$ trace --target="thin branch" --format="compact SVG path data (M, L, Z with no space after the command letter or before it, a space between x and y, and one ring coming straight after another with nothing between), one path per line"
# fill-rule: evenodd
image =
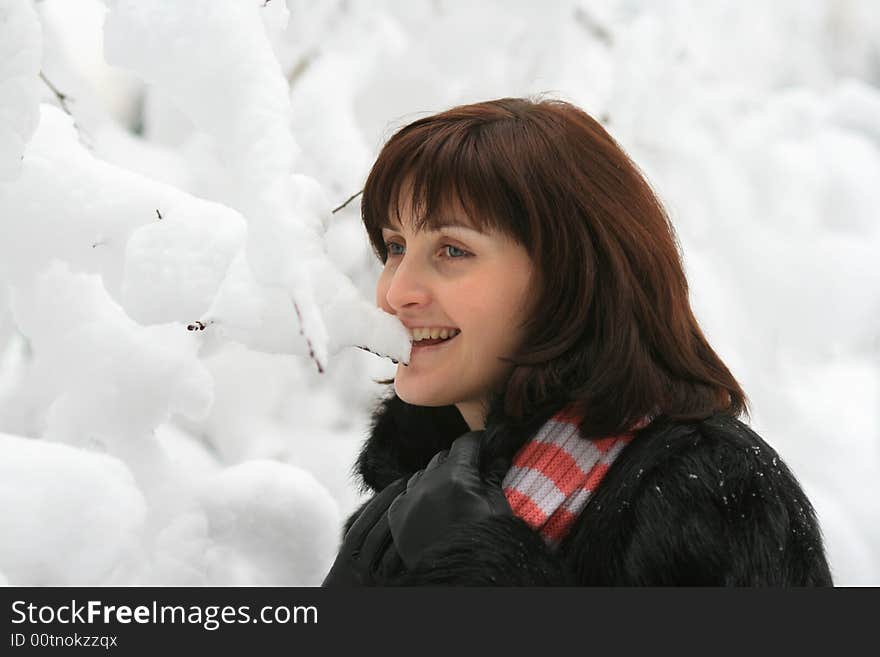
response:
M340 210L344 208L353 200L362 194L363 190L357 192L351 196L344 202L340 205L331 211L333 215Z
M398 360L387 355L372 350L365 346L361 345L355 345L357 348L378 356L389 359L393 364L399 364ZM408 367L408 363L404 362L403 365Z
M300 310L296 302L293 302L294 307L300 324L300 333L306 341L309 351L310 358L315 362L319 373L323 374L324 370L322 365L315 355L314 349L310 339L305 335L302 317Z
M581 27L606 46L610 47L613 43L614 39L610 31L582 7L577 7L574 12L574 19Z
M58 100L64 112L73 117L71 112L66 103L67 96L57 89L48 79L42 71L40 71L39 76L50 89Z
M81 127L67 105L68 96L55 87L41 70L39 76L56 97L62 110L73 119L73 124L79 136L81 143L89 150L94 150L94 144L92 139Z
M286 77L288 82L289 87L291 90L298 80L306 71L309 67L315 55L314 49L303 54L291 68Z

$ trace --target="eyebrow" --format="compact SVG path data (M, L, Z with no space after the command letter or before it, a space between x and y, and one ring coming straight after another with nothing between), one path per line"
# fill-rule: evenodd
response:
M482 232L479 228L469 221L453 220L444 220L433 227L438 229L449 228L464 228Z
M445 218L438 223L429 223L430 229L438 231L447 228L463 228L482 233L482 230L468 220L446 219ZM385 221L380 228L383 230L390 230L400 232L402 228L398 222Z

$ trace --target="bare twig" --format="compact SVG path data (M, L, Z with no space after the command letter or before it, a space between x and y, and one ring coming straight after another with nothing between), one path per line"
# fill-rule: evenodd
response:
M613 44L613 37L610 31L596 19L584 8L579 6L575 9L573 17L578 24L600 42L609 47Z
M207 319L203 321L198 320L190 324L186 327L188 331L204 331L208 327L215 323L215 319Z
M290 89L292 89L305 72L307 71L319 53L318 48L312 48L301 54L297 60L285 75Z
M294 307L300 324L300 333L306 341L309 351L310 358L315 362L319 373L323 374L324 370L322 365L315 355L313 346L310 339L305 334L303 326L302 316L299 308L296 302L293 302Z
M378 356L389 359L393 364L399 364L398 360L387 355L372 350L365 346L361 345L355 345L357 348ZM408 366L408 363L403 362L403 366Z
M90 136L83 130L70 110L67 104L68 100L74 101L52 84L41 70L39 76L56 97L61 108L65 113L73 119L73 123L80 138L80 142L89 150L94 150L94 145Z
M61 107L65 113L72 117L74 117L67 105L67 96L57 89L48 79L42 71L40 71L39 76L50 89L58 100Z
M159 209L156 209L156 212L159 220L162 220L163 218L163 217L160 212Z
M332 214L334 214L340 210L344 208L353 200L362 194L364 190L360 190L351 196L345 201L340 205L332 210Z

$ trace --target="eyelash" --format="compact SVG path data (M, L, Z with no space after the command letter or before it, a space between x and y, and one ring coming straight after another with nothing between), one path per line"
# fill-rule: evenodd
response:
M451 260L456 260L468 257L474 255L469 252L457 246L446 244L441 248L448 253L443 257L445 257ZM393 247L405 248L406 247L398 242L385 242L387 257L403 255L401 253L396 253L392 251ZM452 249L462 254L460 255L453 256L447 252Z

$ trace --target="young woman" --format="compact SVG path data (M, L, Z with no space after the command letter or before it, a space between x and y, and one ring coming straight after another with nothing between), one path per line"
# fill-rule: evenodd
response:
M736 380L707 342L690 309L687 286L672 226L639 170L600 125L580 109L564 102L505 99L454 108L407 125L388 141L369 174L362 197L362 219L384 269L377 285L377 304L409 328L413 342L410 363L398 365L393 392L380 405L355 469L375 495L347 521L340 552L323 585L832 585L814 509L777 453L742 421L747 399Z

